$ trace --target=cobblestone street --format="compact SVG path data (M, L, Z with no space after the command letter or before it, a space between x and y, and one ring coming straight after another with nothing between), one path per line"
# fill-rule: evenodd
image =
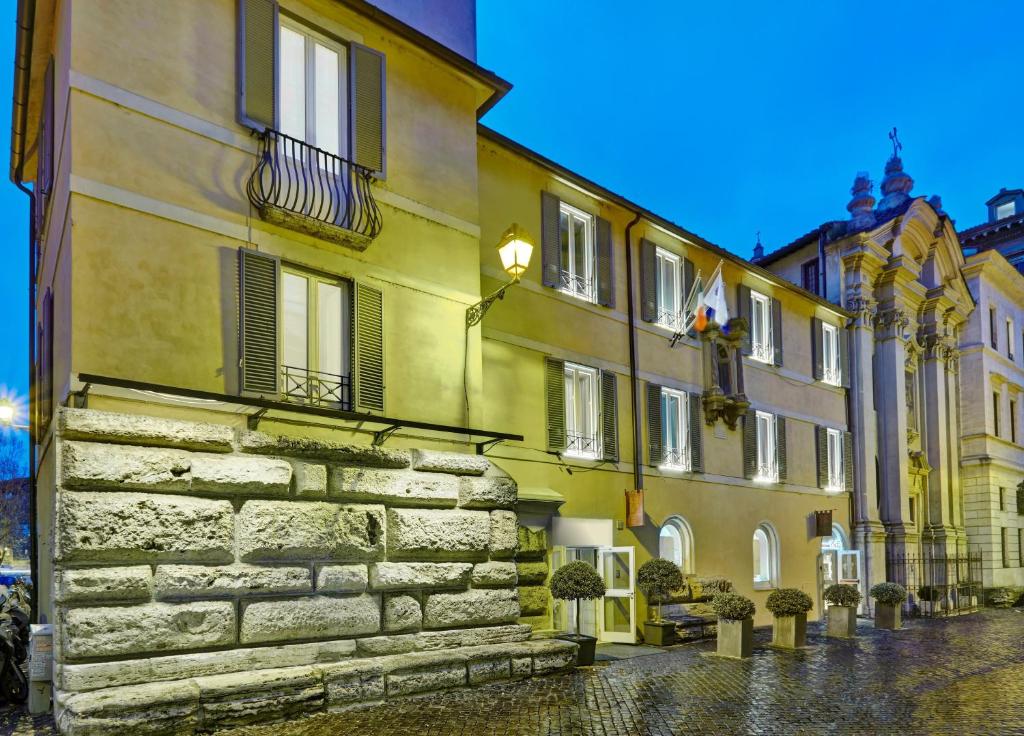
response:
M869 622L861 622L856 642L823 639L817 626L810 627L809 648L792 654L765 646L769 631L759 631L754 658L741 662L709 657L714 642L680 646L669 652L608 663L570 673L521 682L408 699L337 714L322 714L288 723L226 730L220 736L323 736L413 734L481 736L687 734L1024 734L1024 615L1018 610L985 612L949 621L910 621L901 632L875 631ZM53 733L49 721L33 724L27 716L0 715L0 732L29 736Z

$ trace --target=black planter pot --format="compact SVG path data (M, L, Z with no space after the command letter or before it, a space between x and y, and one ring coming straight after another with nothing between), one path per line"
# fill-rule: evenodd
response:
M591 636L574 634L559 634L557 638L578 644L577 659L576 666L588 666L593 665L595 656L597 639Z
M667 646L675 643L675 626L674 622L666 621L648 621L644 623L644 640L646 644L657 646Z

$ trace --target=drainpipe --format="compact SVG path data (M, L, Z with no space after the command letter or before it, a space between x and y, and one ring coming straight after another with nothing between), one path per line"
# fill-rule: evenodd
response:
M13 168L11 175L13 183L29 197L29 271L28 275L29 417L29 515L31 595L31 623L39 623L37 524L36 422L37 392L35 376L35 328L36 320L35 305L36 257L35 238L35 193L24 184L23 177L29 89L35 10L35 0L20 0L18 8L14 88L12 104L12 126L11 159Z
M824 226L819 230L818 243L818 252L820 276L821 280L820 296L825 299L828 300L827 292L828 288L827 283L827 275L825 255L825 233Z
M627 224L624 235L625 245L627 283L627 304L629 348L630 390L634 453L633 464L634 490L643 490L643 477L641 469L641 431L638 411L637 392L638 387L637 368L637 357L634 297L633 263L632 258L631 229L641 220L641 214L636 212L633 219Z

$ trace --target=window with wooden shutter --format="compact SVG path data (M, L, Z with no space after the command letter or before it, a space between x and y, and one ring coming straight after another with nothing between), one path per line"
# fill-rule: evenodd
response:
M743 458L744 478L753 479L757 473L758 467L758 453L757 412L753 409L749 409L746 413L743 420Z
M39 436L44 434L52 419L54 399L53 394L54 388L53 371L54 329L54 300L52 291L47 288L42 301L41 328L39 347L39 383L37 391L39 392L39 424L38 428Z
M384 361L385 353L383 315L383 296L380 290L369 286L364 283L357 283L355 289L355 354L354 389L357 410L372 412L383 412L385 404Z
M597 217L595 226L596 234L597 286L597 303L607 307L615 307L614 258L612 242L611 225L608 220Z
M817 487L824 489L828 483L828 451L827 428L819 425L815 427L816 447Z
M850 363L849 342L849 333L845 326L839 326L839 359L840 385L845 388L850 388L852 367Z
M737 308L738 316L746 321L748 328L747 332L744 338L741 350L743 355L752 355L753 327L751 313L751 292L750 288L740 283L737 290Z
M547 436L547 446L549 451L560 452L566 450L566 415L565 392L565 361L548 357L545 360L545 393Z
M241 393L245 394L277 397L279 390L279 296L279 260L275 257L247 248L239 249L240 277L240 323L239 327L241 366L240 385Z
M783 482L787 480L787 453L786 430L786 418L781 416L775 416L776 443L776 456L777 482Z
M278 47L278 3L274 0L238 0L237 81L238 119L241 124L261 131L275 128L277 115L276 78Z
M560 200L554 195L545 191L541 191L541 244L542 266L542 280L544 285L554 288L559 288L561 284L561 273L562 269L561 256L560 227Z
M657 322L658 314L657 271L657 248L654 243L646 239L640 239L640 276L641 298L641 320L648 322Z
M684 324L688 316L686 313L686 304L694 285L696 276L694 264L690 259L683 258L683 285L681 297L681 302L683 306L681 318ZM687 333L688 336L693 337L697 336L695 326L691 326Z
M354 163L369 169L376 177L383 178L386 172L386 81L385 58L382 53L353 42L350 46L350 127L352 139L351 151Z
M813 368L813 378L816 380L822 380L824 376L823 335L823 324L821 320L817 318L812 318L811 323L811 333Z
M52 56L48 63L45 75L37 155L37 170L33 203L35 208L34 215L35 236L40 243L44 235L47 211L53 188L54 176L54 140L55 136L54 105L54 62Z
M776 298L771 298L772 323L773 325L772 332L774 352L774 365L779 366L783 366L783 341L782 318L782 310L780 300Z
M691 472L704 472L703 459L703 443L701 413L701 396L692 392L689 396L689 432L690 468Z
M619 459L619 450L617 416L617 378L614 372L608 371L601 371L601 423L603 460L617 463Z
M647 382L646 387L649 460L649 464L656 467L662 463L664 459L662 402L662 387L658 384Z
M853 492L854 488L854 456L853 433L848 431L843 433L843 454L844 476L844 490L848 492Z

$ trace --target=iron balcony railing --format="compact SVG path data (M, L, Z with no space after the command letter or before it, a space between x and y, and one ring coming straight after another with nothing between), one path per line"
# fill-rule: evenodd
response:
M382 228L382 216L371 190L372 173L364 167L275 130L267 129L260 137L259 160L248 182L247 188L249 199L267 220L269 213L278 214L283 211L299 218L344 229L368 241L376 237Z
M560 275L561 279L561 286L562 290L572 295L581 297L585 299L592 300L594 295L593 288L593 280L585 277L574 274L566 270L562 270Z
M597 456L600 452L601 448L599 438L595 435L588 435L569 432L567 436L566 450L569 454L573 454L587 456Z
M286 401L318 406L334 407L344 410L351 410L351 377L321 372L290 366L282 366L282 394Z

